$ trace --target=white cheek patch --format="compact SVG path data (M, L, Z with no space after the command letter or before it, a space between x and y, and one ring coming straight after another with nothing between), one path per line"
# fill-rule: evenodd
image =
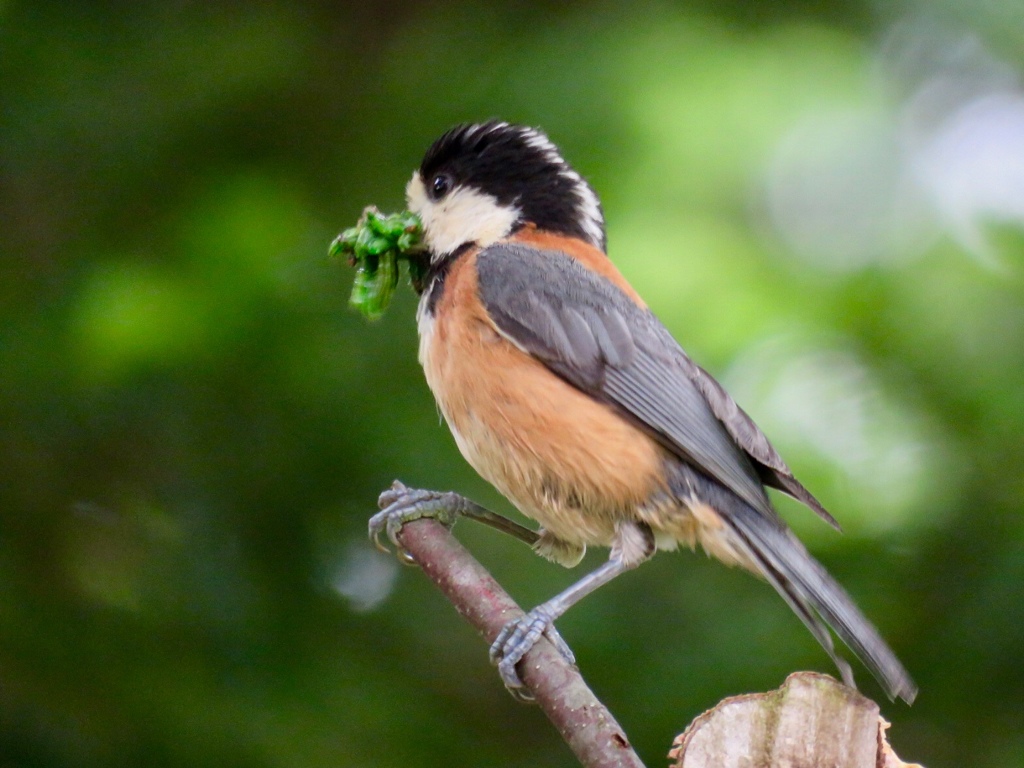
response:
M416 171L407 186L406 192L409 209L420 217L423 222L426 244L435 257L450 253L465 243L470 242L486 247L509 235L522 213L516 206L502 206L496 198L468 187L456 187L439 202L433 202L429 198L422 180Z
M418 215L428 202L425 188L421 178L419 172L415 171L412 176L406 187L406 197L409 210Z

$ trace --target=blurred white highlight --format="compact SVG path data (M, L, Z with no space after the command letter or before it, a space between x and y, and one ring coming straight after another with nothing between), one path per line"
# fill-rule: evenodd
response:
M831 270L850 271L871 264L920 256L940 235L950 237L962 248L987 266L999 266L999 255L984 231L988 224L1024 227L1024 92L1019 74L988 52L977 38L966 32L938 27L924 20L911 19L893 27L877 61L884 91L901 90L909 94L890 109L866 106L808 115L781 141L768 170L766 185L768 216L789 250L804 259Z
M1024 226L1024 95L1015 92L987 94L967 103L948 117L912 156L913 167L922 186L928 193L948 232L969 252L991 265L999 264L998 255L984 235L983 226L986 222Z
M387 599L394 587L398 576L399 566L395 558L382 555L365 539L361 538L348 544L343 555L335 564L333 573L330 577L330 585L334 591L348 600L354 611L365 612L373 610Z

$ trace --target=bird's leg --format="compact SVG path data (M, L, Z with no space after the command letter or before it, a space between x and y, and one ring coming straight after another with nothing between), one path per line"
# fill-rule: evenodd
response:
M584 597L621 574L634 568L653 555L655 548L653 533L647 525L626 521L617 525L616 538L608 561L559 594L520 617L509 621L502 629L490 647L490 659L497 667L502 680L514 697L522 701L530 701L530 697L523 692L524 685L515 668L518 663L543 635L557 636L553 622ZM568 648L558 635L557 645L564 656ZM567 658L572 662L571 650Z
M422 518L433 518L450 529L460 516L473 519L506 533L532 546L537 542L540 534L511 520L492 512L456 493L412 489L397 480L378 499L379 512L369 520L369 535L379 550L387 552L387 548L380 541L381 534L385 532L402 560L413 564L413 559L398 541L398 533L406 523Z
M536 546L541 537L539 533L497 514L454 492L441 492L409 488L396 479L391 487L381 493L377 503L381 510L369 520L369 535L379 550L387 552L387 548L380 541L381 534L386 533L402 562L415 565L415 561L398 540L398 533L406 523L423 518L433 518L450 529L460 516L475 520L508 534L532 547ZM549 625L544 633L571 665L575 661L573 653L553 625Z

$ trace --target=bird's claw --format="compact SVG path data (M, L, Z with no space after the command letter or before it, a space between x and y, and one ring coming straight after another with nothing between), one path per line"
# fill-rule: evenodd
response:
M491 663L497 666L500 677L512 696L522 702L529 703L533 701L515 667L540 639L542 635L547 638L570 665L575 665L575 657L568 645L554 626L552 616L542 605L517 618L506 623L492 644L489 653Z
M381 511L372 516L369 521L369 536L377 548L383 552L389 552L388 547L381 542L381 535L385 534L393 546L398 557L407 564L415 564L415 560L399 541L398 535L404 525L416 519L431 518L450 528L454 525L462 498L454 493L412 489L397 480L390 487L381 493L378 499L378 505Z
M369 536L377 548L388 553L388 548L380 539L385 534L400 558L406 563L414 564L415 560L399 541L399 533L405 524L421 518L431 518L450 528L467 508L468 501L457 493L412 489L397 480L379 495L378 504L380 511L369 519ZM543 604L504 625L490 648L490 660L495 664L504 683L515 699L526 703L534 701L516 670L516 666L542 636L546 636L570 666L575 664L575 655L553 625L554 616Z

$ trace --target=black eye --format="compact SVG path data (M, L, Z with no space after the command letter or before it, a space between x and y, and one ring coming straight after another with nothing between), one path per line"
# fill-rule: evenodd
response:
M438 174L433 179L430 185L431 197L435 200L439 200L445 196L450 190L452 185L452 179L446 174Z

